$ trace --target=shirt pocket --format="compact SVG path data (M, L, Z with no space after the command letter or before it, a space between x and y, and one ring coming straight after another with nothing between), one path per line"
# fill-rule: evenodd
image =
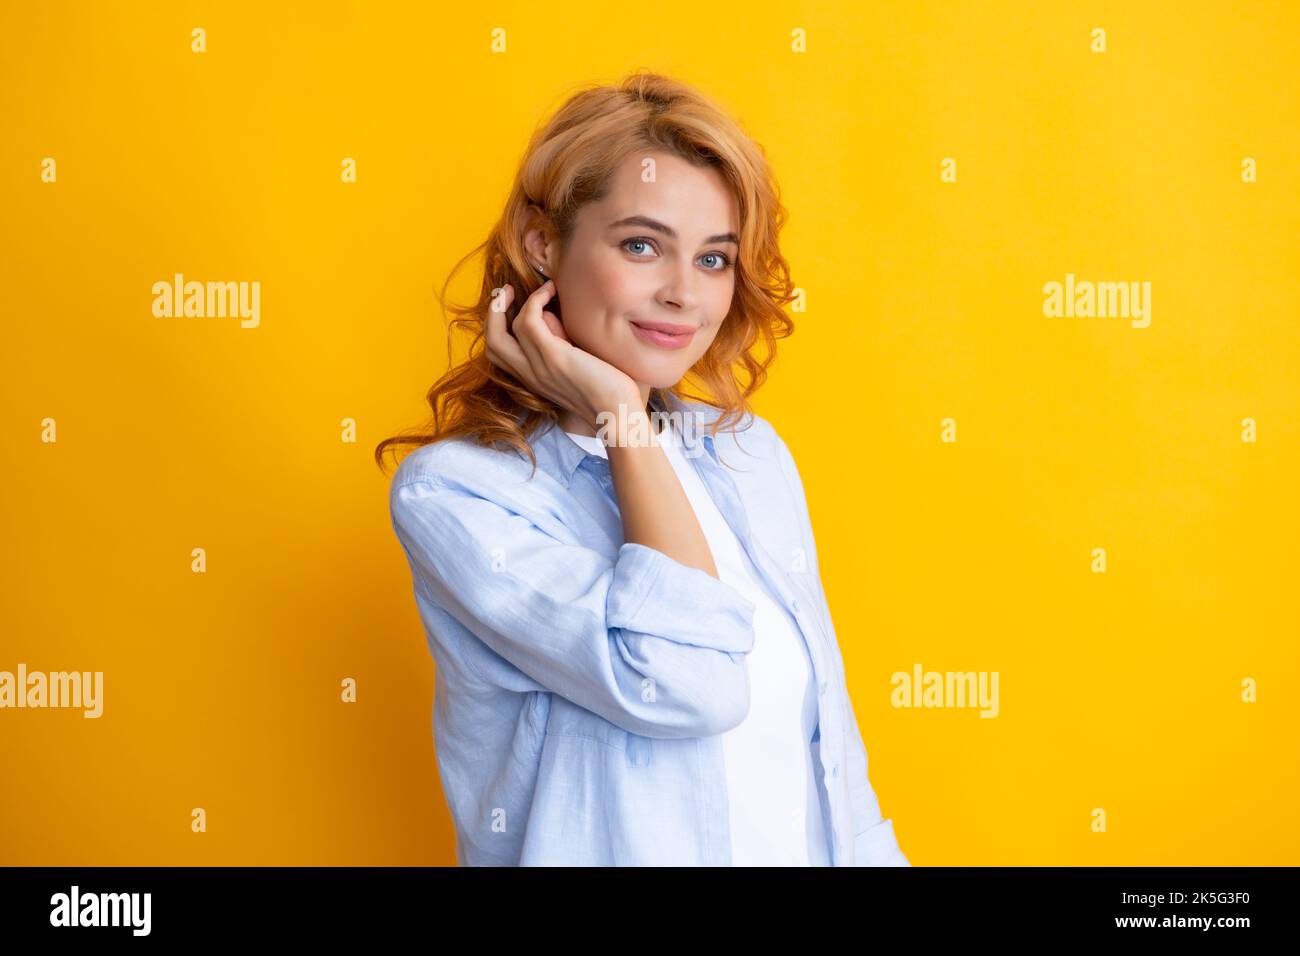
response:
M751 519L751 531L776 567L788 578L801 581L808 579L813 570L813 556L809 551L803 522L785 497L764 506L758 522Z

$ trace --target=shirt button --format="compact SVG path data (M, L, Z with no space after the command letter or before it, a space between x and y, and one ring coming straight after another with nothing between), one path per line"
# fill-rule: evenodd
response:
M822 680L819 685L819 691L820 695L825 695L827 691L828 683L826 680Z
M833 765L832 770L832 776L837 778L838 772L838 765Z
M800 606L798 600L793 600L791 607L794 613L796 614L800 613Z

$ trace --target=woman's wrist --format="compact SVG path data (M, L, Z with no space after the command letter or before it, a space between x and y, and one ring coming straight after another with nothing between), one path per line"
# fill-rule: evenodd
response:
M598 413L595 428L597 433L608 447L636 447L656 444L650 413L641 405L639 395L615 403L612 408L606 409Z

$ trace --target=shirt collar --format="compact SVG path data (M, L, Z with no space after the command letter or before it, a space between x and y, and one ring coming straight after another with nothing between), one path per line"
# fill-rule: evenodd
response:
M542 432L533 438L531 446L540 466L567 487L577 469L588 458L607 463L607 459L589 452L572 439L557 423L548 422L541 426ZM678 413L682 422L690 421L687 431L687 441L702 441L709 456L715 464L719 460L712 435L703 431L721 415L721 410L700 401L687 401L671 392L662 392L650 400L652 408L670 413Z

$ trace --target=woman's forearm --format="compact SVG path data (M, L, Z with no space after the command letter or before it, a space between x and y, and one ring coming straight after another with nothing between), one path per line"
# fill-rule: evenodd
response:
M606 446L611 474L621 513L625 542L641 544L658 551L682 564L700 569L717 578L718 574L707 540L688 498L665 451L653 436L646 441L612 442ZM650 417L644 410L624 407L611 424L615 435L652 436Z

